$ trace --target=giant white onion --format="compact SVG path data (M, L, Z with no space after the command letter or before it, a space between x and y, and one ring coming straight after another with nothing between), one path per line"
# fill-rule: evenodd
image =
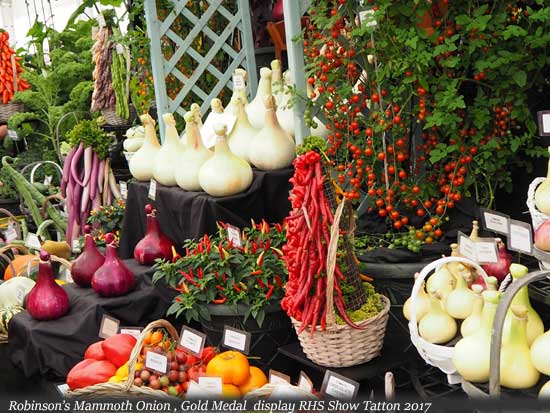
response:
M272 71L268 68L264 67L260 69L260 80L258 86L257 92L255 97L246 108L246 111L251 125L257 129L260 129L264 127L266 109L264 105L264 99L268 96L272 95L271 83L272 81Z
M535 192L535 198L534 196L535 204L536 208L541 212L546 215L550 215L550 159L548 162L547 176L543 182L538 186ZM548 148L550 153L550 146L549 148Z
M178 133L176 129L176 121L171 113L167 113L163 115L165 127L165 137L162 145L155 158L153 174L155 180L159 183L166 186L176 186L175 172L175 168L180 161L180 157L183 155L185 148L179 139Z
M155 164L155 159L160 149L160 144L157 138L155 130L155 122L149 114L140 115L140 119L145 129L145 141L139 150L130 158L129 167L130 171L133 177L139 181L149 181L153 176L153 171Z
M483 298L482 297L483 288L479 285L474 285L472 289L475 295L473 303L473 308L471 313L463 322L460 329L462 336L466 337L473 334L480 328L482 321Z
M249 148L253 140L259 131L250 124L247 114L244 108L244 105L240 98L236 98L234 102L236 110L236 121L232 130L228 137L228 144L231 151L237 156L249 162Z
M456 335L457 327L455 320L444 311L440 300L441 296L435 290L429 290L430 298L430 308L427 314L420 320L418 328L420 336L427 341L434 344L440 344L448 342Z
M416 314L416 318L417 322L420 321L429 310L430 306L430 299L424 288L425 286L423 281L418 294L415 300ZM403 309L403 313L406 319L410 321L411 305L411 297L409 297L404 304ZM419 274L415 274L415 280Z

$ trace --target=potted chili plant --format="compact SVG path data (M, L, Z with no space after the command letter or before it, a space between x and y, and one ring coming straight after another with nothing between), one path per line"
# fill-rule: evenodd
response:
M280 301L284 294L283 287L287 278L287 271L280 249L285 242L285 232L280 224L269 225L265 220L258 224L252 222L252 226L243 230L241 234L241 246L234 245L227 237L227 225L223 223L218 224L218 233L212 236L205 235L198 241L190 240L185 243L185 255L170 262L158 262L154 268L153 282L163 281L179 293L167 311L167 315L182 316L189 322L193 320L200 321L211 344L218 345L221 341L225 324L252 333L252 344L255 355L263 356L266 363L275 353L278 346L286 344L292 336L290 322L280 307Z

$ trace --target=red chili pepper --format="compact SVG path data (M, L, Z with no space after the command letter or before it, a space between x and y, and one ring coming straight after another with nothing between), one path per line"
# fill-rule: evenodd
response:
M215 304L223 304L227 301L227 297L223 296L222 297L221 299L214 299L212 302Z
M225 273L224 273L222 277L223 278L223 282L225 283L227 279L227 277Z
M259 278L258 277L257 282L261 289L265 288L265 284L261 278Z
M283 229L281 224L279 223L275 223L274 226L278 232L283 232Z
M191 274L185 273L185 272L180 270L179 273L184 276L187 281L191 284L199 288L201 288L200 284L196 282L193 278Z
M250 273L252 274L249 275L259 275L263 273L263 271L259 269L257 270L256 270Z
M266 294L266 299L270 299L273 293L274 289L274 285L270 284L268 286L268 290Z
M224 291L224 287L218 284L217 286L216 284L216 289L218 289L220 291Z
M191 255L188 253L190 252L188 247L185 248L186 256L187 256Z
M256 242L257 241L252 241L251 248L252 255L253 254L255 254L258 248L258 246Z
M270 248L271 244L271 243L270 239L267 239L267 240L264 247L266 251L267 250Z
M282 286L282 281L279 275L275 275L275 277L274 278L276 283L279 288L283 287Z
M257 259L256 263L258 267L261 267L263 263L265 251L262 251Z
M224 256L223 249L221 243L220 243L217 248L218 248L219 255L221 260L224 260Z
M199 267L198 271L198 275L197 275L199 279L202 279L204 274L203 271L202 267Z
M236 292L239 293L241 292L241 288L236 284L234 284L233 287Z

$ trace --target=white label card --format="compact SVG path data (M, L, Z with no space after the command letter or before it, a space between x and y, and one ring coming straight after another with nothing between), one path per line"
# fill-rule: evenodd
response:
M202 376L198 378L198 382L199 386L212 393L217 396L222 396L222 377L212 377Z
M146 356L145 363L145 367L151 370L165 374L167 373L168 363L168 358L163 354L154 353L153 351L148 351Z
M477 258L476 253L475 242L469 238L465 233L459 232L458 235L459 253L460 255L473 261L476 261Z
M81 248L80 247L79 240L77 239L73 239L72 244L72 251L75 252L80 252Z
M477 263L484 264L494 263L498 262L498 249L497 244L495 239L484 238L475 242Z
M185 400L205 400L213 398L218 395L213 394L206 388L201 386L194 381L190 381L188 390L185 396Z
M65 397L69 389L69 388L68 384L64 383L65 384L58 385L56 386L57 390L63 398L64 397Z
M279 383L290 384L291 382L291 377L287 375L274 370L270 369L269 374L269 383L274 384L281 384Z
M119 332L121 334L125 334L130 335L138 339L142 331L142 328L140 327L120 327Z
M152 200L156 200L156 196L157 184L156 180L152 179L151 179L149 188L148 197Z
M7 230L4 233L4 237L6 242L9 243L12 241L16 240L18 236L17 232L12 223L10 221L10 223Z
M38 237L35 233L30 233L30 231L27 235L25 242L25 245L27 248L39 250L41 249L41 245L40 241Z
M123 199L126 200L127 198L128 189L127 182L123 181L120 181L119 186L120 184L120 192Z
M223 342L223 346L225 347L234 349L243 352L244 354L248 354L250 347L251 337L250 333L227 326L224 327Z
M546 134L550 134L550 113L546 113L542 115L542 133Z
M101 322L100 329L98 336L105 339L118 334L120 322L119 320L115 318L108 315L104 314Z
M520 221L514 220L510 220L510 225L508 241L508 249L515 251L532 255L533 244L532 231L531 225L527 223Z
M233 246L237 247L241 247L242 246L241 235L240 229L234 226L228 224L227 228L227 232L228 240L232 242Z
M17 132L14 130L8 130L8 137L13 140L19 140L19 138Z
M356 382L329 370L327 370L322 385L321 392L323 395L327 395L337 399L343 399L350 400L355 398L357 394L360 385Z
M509 235L509 224L510 218L507 214L502 214L498 212L486 209L482 209L482 219L484 227L488 230L505 235Z
M238 74L234 74L233 77L233 83L234 89L241 90L245 88L245 83L244 78L242 75Z
M50 186L52 184L53 176L49 175L46 175L44 179L44 185L46 186Z
M97 20L99 24L100 28L104 27L106 26L106 22L104 17L102 13L101 13L97 16Z
M301 370L298 382L298 387L303 390L309 393L313 392L313 384L310 378L302 371Z
M377 22L374 15L376 10L372 9L366 9L368 10L363 10L359 12L359 19L361 23L366 25L366 27L375 27L377 26Z
M199 357L201 356L206 340L206 335L198 331L193 329L186 326L183 326L180 336L180 346L195 355Z

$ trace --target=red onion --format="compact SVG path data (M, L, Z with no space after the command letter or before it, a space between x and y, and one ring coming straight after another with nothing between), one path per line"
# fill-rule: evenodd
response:
M75 283L82 287L90 287L92 278L97 269L103 265L105 258L97 248L91 234L91 226L87 225L84 227L85 237L85 243L83 251L73 262L71 268L71 274Z
M101 267L97 269L92 278L91 283L93 289L101 295L107 297L120 296L125 294L133 288L135 283L135 278L133 274L118 256L117 251L117 246L115 237L111 232L105 235L105 241L107 245L106 257L105 261Z
M278 0L272 10L272 20L275 21L280 21L284 19L283 4L283 0Z
M550 220L547 220L536 229L534 236L534 240L535 246L539 249L543 251L550 251Z
M506 249L505 245L499 239L498 244L498 261L495 263L486 264L481 266L489 276L493 276L497 278L499 282L502 282L509 272L509 269L512 262L512 258Z
M63 316L69 311L69 299L65 290L55 282L50 260L50 254L41 249L37 281L35 285L28 295L26 301L26 307L29 313L34 319L41 320L53 320Z
M160 229L156 216L156 211L150 203L145 206L145 211L147 215L147 227L145 236L139 241L134 250L134 257L141 265L153 265L156 259L171 260L173 256L173 243Z
M484 279L481 275L477 275L477 278L471 283L470 288L474 285L480 285L483 289L484 291L487 290L487 285Z

